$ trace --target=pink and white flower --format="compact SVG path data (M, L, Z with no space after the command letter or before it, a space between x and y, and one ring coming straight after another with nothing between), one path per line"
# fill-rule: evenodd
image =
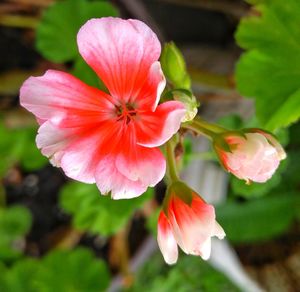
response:
M31 77L25 81L20 91L20 104L34 114L40 125L36 141L44 156L49 157L52 164L62 168L68 177L87 183L96 183L102 194L111 192L113 199L136 197L146 191L147 187L156 185L165 175L166 162L158 146L162 145L179 129L181 120L185 113L183 103L171 101L157 105L166 82L158 60L161 50L161 46L154 32L141 21L108 17L99 19L92 19L82 26L77 37L79 52L107 87L109 94L87 85L71 75L59 71L49 70L41 77Z
M240 179L242 179L249 183L250 181L261 183L265 182L270 179L278 167L281 160L285 159L286 155L284 150L280 144L275 138L274 136L259 129L248 129L244 135L225 135L224 138L230 149L230 151L225 151L222 147L215 145L216 151L222 163L226 169Z
M210 256L211 250L211 237L216 236L220 239L224 239L225 235L224 231L220 225L216 222L214 207L208 204L196 193L192 191L185 197L185 194L178 194L176 190L177 186L172 189L172 185L169 192L166 204L160 214L158 221L158 232L157 236L158 244L166 263L171 264L177 263L178 253L177 243L185 253L200 256L206 261ZM183 184L179 181L174 184Z

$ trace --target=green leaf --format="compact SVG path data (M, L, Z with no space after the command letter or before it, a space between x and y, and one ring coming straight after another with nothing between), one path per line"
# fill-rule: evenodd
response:
M147 291L147 292L166 291L176 291L181 292L194 291L209 292L230 291L232 292L239 291L223 274L215 270L208 264L197 257L187 256L182 256L175 266L169 267L163 261L161 254L156 254L141 268L136 277L136 280L132 288L128 290L132 292Z
M41 168L49 162L40 152L37 148L35 142L35 138L37 130L36 127L29 127L14 129L8 129L0 118L0 155L2 159L0 166L0 177L15 163L20 162L24 169L30 171Z
M244 18L241 22L236 33L236 38L239 45L248 51L244 53L239 62L236 69L236 73L237 87L241 94L250 97L255 98L257 115L262 125L270 130L275 130L276 128L285 127L298 120L300 116L300 86L299 82L300 76L300 2L296 0L284 1L278 0L264 2L257 7L261 15Z
M235 243L248 243L268 240L283 233L290 227L298 212L300 201L298 193L288 193L282 194L270 196L267 196L254 200L247 201L242 203L236 202L229 202L216 208L217 219L225 231L228 239Z
M76 41L76 37L80 27L88 20L92 18L97 18L109 16L117 16L118 12L113 5L104 1L91 2L86 0L66 0L57 2L48 8L43 15L40 23L37 29L37 33L36 46L38 51L48 60L59 63L69 61L78 57L78 51Z
M81 292L86 291L93 292L104 291L108 287L110 275L106 266L103 261L95 258L89 250L81 248L77 248L76 250L70 251L57 250L50 253L43 259L39 270L36 276L36 286L40 289L37 291L46 292L51 292L55 291L57 292L76 291Z
M106 265L104 261L95 258L93 254L89 250L81 248L77 248L74 250L68 251L58 250L54 250L38 261L33 259L25 258L17 262L8 269L0 266L0 285L1 291L16 292L66 292L105 291L109 284L110 276Z
M140 197L128 200L125 199L121 200L113 200L108 196L102 196L96 186L96 185L83 184L81 183L73 182L64 186L60 195L60 203L62 207L67 212L73 215L73 224L77 229L89 232L93 234L100 234L106 236L108 236L114 233L124 226L128 219L133 215L134 211L153 195L153 189L148 189L148 191L142 195Z
M7 270L3 278L2 279L0 275L0 282L4 281L7 289L2 291L25 292L40 292L36 284L36 276L38 272L40 267L40 263L36 260L27 258L28 259L23 259L17 262L13 265L11 269Z
M8 208L0 208L0 259L7 261L15 259L22 255L24 237L30 229L32 221L31 214L26 208L19 206L15 206Z
M82 81L89 85L97 88L102 90L106 92L108 92L108 91L103 83L96 74L91 68L82 58L78 57L75 62L74 65L73 69L71 73Z

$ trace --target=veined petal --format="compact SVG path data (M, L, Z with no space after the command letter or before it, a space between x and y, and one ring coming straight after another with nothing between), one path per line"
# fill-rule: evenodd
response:
M136 134L138 144L147 147L155 147L159 146L163 144L168 140L179 130L182 118L184 117L186 111L184 106L181 102L173 101L169 101L161 104L157 107L155 112L147 111L139 114L139 120L135 122Z
M170 265L176 263L178 258L178 249L176 241L173 235L171 227L169 222L166 216L162 210L160 214L158 221L158 225L157 238L158 244L163 256L166 263Z
M83 127L71 128L61 128L48 121L40 126L36 140L38 148L40 148L43 155L49 157L52 164L61 167L67 176L82 182L89 183L95 183L95 173L102 156L107 154L110 151L114 151L118 144L121 138L120 130L116 123L110 122L101 125L101 127L87 128Z
M161 67L160 62L156 61L151 66L147 77L145 82L139 91L136 92L135 95L130 98L130 103L135 104L138 109L155 111L156 108L160 99L160 97L164 89L166 84L166 80L163 74Z
M150 67L160 56L161 47L156 35L147 25L140 21L131 19L127 20L109 17L105 17L98 19L92 19L82 26L77 36L77 41L80 53L85 60L94 70L109 90L112 96L124 102L128 102L131 96L135 96L135 92L139 92L147 77Z
M127 199L136 197L140 195L146 191L148 186L143 184L138 180L134 181L129 179L120 172L118 170L115 164L115 157L112 155L106 155L108 156L102 157L95 174L96 178L96 183L98 187L102 194L106 194L110 192L113 199Z
M133 145L128 154L124 153L119 154L116 159L116 167L120 173L129 179L133 181L139 181L143 184L149 186L155 186L164 176L166 169L166 164L165 159L161 152L158 148L148 148L137 145Z
M87 85L71 75L63 72L52 70L48 70L43 76L37 77L30 77L25 81L20 90L20 101L21 105L34 114L38 119L42 123L48 120L61 127L77 127L79 123L82 126L88 124L95 124L109 118L114 107L110 96L103 92Z

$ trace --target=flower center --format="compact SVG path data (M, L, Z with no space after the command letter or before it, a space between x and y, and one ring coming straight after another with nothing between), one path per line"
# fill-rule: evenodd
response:
M137 112L133 104L129 103L125 103L127 104L119 105L115 105L116 113L117 117L117 121L124 121L127 125L136 117L137 113Z

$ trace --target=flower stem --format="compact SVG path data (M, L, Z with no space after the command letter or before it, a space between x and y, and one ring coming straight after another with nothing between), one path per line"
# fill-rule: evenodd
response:
M199 134L202 134L211 139L212 139L217 135L220 133L226 132L228 130L218 125L211 123L208 122L198 116L193 120L188 122L186 122L181 125L182 127L183 128L192 130Z
M176 140L176 135L174 135L166 144L166 149L167 163L168 171L170 182L178 181L179 179L177 172L177 168L176 163L174 152L174 148Z

